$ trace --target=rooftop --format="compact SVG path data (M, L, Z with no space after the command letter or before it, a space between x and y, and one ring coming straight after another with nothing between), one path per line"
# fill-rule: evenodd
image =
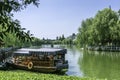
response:
M24 48L20 48L22 49L16 49L18 50L13 53L15 53L28 54L31 52L42 52L49 53L53 53L61 51L65 51L66 54L66 49L54 48L46 48L34 49Z

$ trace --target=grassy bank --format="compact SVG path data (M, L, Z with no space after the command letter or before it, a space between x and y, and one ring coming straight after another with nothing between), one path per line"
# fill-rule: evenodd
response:
M52 74L47 74L34 72L26 71L18 70L14 70L12 71L0 71L0 80L100 80L98 79L94 79L86 78L82 78L71 76L64 76Z

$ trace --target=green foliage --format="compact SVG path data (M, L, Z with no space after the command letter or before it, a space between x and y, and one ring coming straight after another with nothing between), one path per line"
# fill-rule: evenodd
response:
M83 55L82 60L80 57L78 63L80 65L81 73L82 71L87 78L87 76L92 77L96 77L100 79L106 78L108 80L118 80L120 79L119 74L120 76L120 70L119 72L120 68L120 60L119 56L120 58L119 52L105 52L95 51L83 50Z
M63 76L52 74L48 74L38 73L23 71L0 71L0 79L3 80L99 80L101 79L89 78L83 78L71 76Z
M32 41L32 46L41 46L43 43L43 41L37 38L34 38Z
M70 44L75 44L75 41L74 41L76 37L76 34L74 32L73 34L66 38L65 39L64 35L60 36L61 37L56 37L56 40L52 42L55 44L65 44L70 45L68 44L72 45Z
M113 45L120 45L120 20L118 13L112 10L110 9L112 8L106 8L100 11L98 11L98 12L94 18L90 18L85 20L86 21L82 21L81 26L79 29L79 32L77 36L77 42L80 46L81 44L81 47L91 46L108 45L112 44Z
M0 30L1 28L0 33L0 45L2 45L3 41L2 39L6 36L6 32L7 34L10 33L16 33L16 37L17 37L24 42L27 41L31 41L32 37L31 36L30 31L25 32L23 28L21 28L20 23L18 20L14 20L12 19L13 17L13 12L17 12L22 10L26 8L28 5L32 4L38 6L39 3L37 2L40 0L4 0L0 1Z
M17 37L15 33L10 33L12 34L6 33L7 36L3 36L5 37L2 39L4 41L4 45L2 46L7 47L11 46L16 47L29 46L31 45L31 42L25 41L24 42Z

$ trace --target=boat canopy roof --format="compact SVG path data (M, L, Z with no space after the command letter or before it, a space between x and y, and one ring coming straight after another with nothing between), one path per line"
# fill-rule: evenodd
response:
M36 54L49 55L63 54L66 54L67 52L67 50L66 49L56 48L45 48L35 49L21 48L22 49L18 49L13 53L19 55L23 55Z

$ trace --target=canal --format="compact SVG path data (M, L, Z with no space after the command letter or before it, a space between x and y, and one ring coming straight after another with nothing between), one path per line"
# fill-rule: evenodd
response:
M65 73L68 75L74 76L85 77L96 78L103 79L114 80L112 79L116 80L120 80L120 52L104 52L92 51L88 51L82 50L79 48L74 47L76 46L60 46L57 45L53 47L63 47L67 49L66 59L68 60L69 64L69 68L67 72Z

